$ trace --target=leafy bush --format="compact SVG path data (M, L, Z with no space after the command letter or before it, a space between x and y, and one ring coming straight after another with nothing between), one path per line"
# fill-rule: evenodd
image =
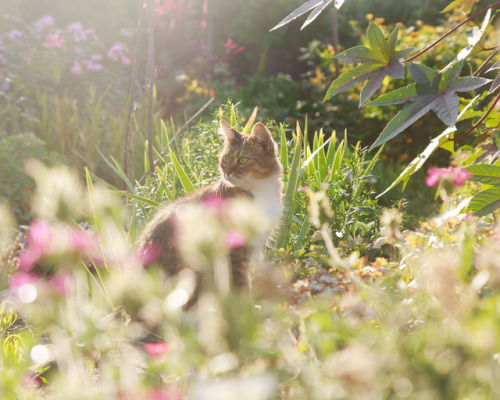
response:
M54 152L48 150L46 145L43 141L32 134L21 134L10 136L0 140L0 163L2 166L0 173L0 199L6 200L20 222L23 223L29 222L31 218L31 200L35 186L32 178L24 171L24 162L32 157L38 159L49 165L54 165L65 161L64 157Z

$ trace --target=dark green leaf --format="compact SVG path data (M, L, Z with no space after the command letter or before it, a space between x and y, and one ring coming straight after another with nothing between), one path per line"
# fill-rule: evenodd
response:
M479 87L490 81L483 78L470 77L458 78L463 64L459 62L441 73L425 66L413 63L408 65L411 76L418 83L387 93L368 105L383 105L403 103L407 100L413 104L407 104L389 123L372 146L372 148L384 143L394 137L420 118L429 110L434 110L439 118L448 126L452 126L457 122L459 107L459 99L455 92Z
M342 74L333 82L328 90L324 100L325 101L336 94L347 90L353 87L358 83L363 81L373 76L376 72L385 67L380 64L369 63L371 64L362 64L354 68L347 71Z
M399 28L397 27L392 31L387 40L385 39L382 31L374 22L370 21L367 34L370 48L363 46L358 46L348 49L336 56L337 59L346 62L361 63L361 65L347 71L334 81L328 90L324 100L325 101L335 94L348 90L358 83L365 80L369 80L363 88L360 99L360 105L363 105L380 87L384 79L388 75L400 79L404 78L405 70L399 59L408 54L413 49L406 49L398 52L395 48Z
M500 187L494 187L483 191L474 196L471 201L469 205L468 210L472 212L479 217L484 216L494 211L500 207Z
M377 147L391 139L401 132L420 118L432 108L431 103L426 104L425 102L411 102L404 106L395 117L391 120L371 147L371 149Z

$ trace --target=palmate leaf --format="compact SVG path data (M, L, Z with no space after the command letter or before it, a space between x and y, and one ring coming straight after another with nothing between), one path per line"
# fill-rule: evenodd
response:
M434 151L443 146L454 133L456 131L456 127L448 127L438 136L432 139L429 144L422 153L421 153L411 161L405 169L393 183L383 192L376 197L379 198L399 184L401 182L403 182L403 190L404 190L411 176L419 170L420 170L427 160L434 152ZM469 109L479 96L477 96L469 102L462 110L457 120L463 119Z
M384 105L408 102L394 118L388 123L371 148L377 147L396 136L431 110L435 111L437 115L444 123L450 127L456 123L458 117L459 99L455 92L475 90L491 80L488 79L470 76L461 78L458 77L463 66L463 62L458 62L450 68L440 73L430 68L417 64L409 64L408 68L412 77L416 83L386 94L368 104L371 105Z
M310 14L305 22L300 29L303 29L317 18L319 15L333 0L309 0L291 13L269 31L273 31L285 25L312 10L311 14ZM334 5L338 10L344 4L346 0L334 0Z
M360 106L364 104L375 92L381 85L384 79L388 75L400 79L404 78L405 71L404 67L399 60L408 55L414 49L407 49L399 51L395 49L399 27L397 25L386 40L380 28L374 23L370 21L367 34L370 47L358 46L348 49L336 56L336 58L345 62L360 63L362 64L341 74L330 86L325 96L324 101L339 93L343 92L351 88L361 81L368 80L362 90L360 98Z

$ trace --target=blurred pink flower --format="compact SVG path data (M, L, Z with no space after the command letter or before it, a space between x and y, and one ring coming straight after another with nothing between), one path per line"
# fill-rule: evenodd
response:
M228 247L233 249L243 247L245 244L245 239L243 235L238 231L234 230L228 231L225 237L225 242L227 246Z
M83 71L83 69L81 65L78 61L74 61L72 68L71 66L70 72L74 75L79 76Z
M48 224L39 220L33 220L30 225L30 229L27 238L28 248L19 255L19 269L23 271L27 271L31 269L40 258L51 249L52 231Z
M245 47L237 45L238 44L234 43L232 39L228 39L226 42L221 45L222 47L227 53L235 55L245 50Z
M116 62L120 62L125 65L126 65L130 64L130 60L128 57L129 50L126 44L122 42L115 42L111 47L107 53L107 57L111 59Z
M21 31L17 30L14 29L6 33L5 36L9 38L11 40L15 40L23 36L23 34Z
M146 343L144 347L146 352L152 356L157 356L165 353L169 351L170 348L168 344L164 342L158 342L156 343Z
M99 71L103 69L103 67L101 64L95 63L91 61L87 61L86 64L86 69L93 72Z
M34 26L36 31L39 32L45 28L54 25L54 19L52 16L48 15L39 19L34 22Z
M90 60L95 61L99 61L103 59L102 55L98 54L93 54L92 56L91 54Z
M73 281L73 278L71 274L67 272L61 272L59 273L58 273L49 280L48 283L50 287L51 288L57 292L62 295L65 295L68 291L68 289Z
M223 198L219 196L212 195L203 200L206 207L219 211L221 210L225 202L224 198Z
M137 252L137 256L139 261L142 266L147 266L157 261L160 256L161 252L161 248L160 247L153 244L140 248Z
M36 275L32 273L26 272L15 272L9 279L9 280L8 284L10 289L15 292L22 286L26 284L33 284L37 282L40 278Z
M48 34L43 45L44 47L49 48L63 48L65 44L66 40L60 35L57 33L50 33L52 34Z
M83 23L77 22L71 24L66 27L67 32L71 35L73 41L78 42L86 40L90 37L91 38L95 40L99 40L98 39L93 29L85 29L82 24Z
M4 55L0 53L0 64L4 65L7 64L7 61Z
M428 171L428 175L425 180L426 185L430 187L434 186L441 181L447 180L452 182L456 186L463 186L466 180L473 176L466 170L462 168L454 166L452 166L448 168L441 168L431 167Z
M4 75L0 70L0 79L5 77L5 73ZM1 58L1 54L0 56Z

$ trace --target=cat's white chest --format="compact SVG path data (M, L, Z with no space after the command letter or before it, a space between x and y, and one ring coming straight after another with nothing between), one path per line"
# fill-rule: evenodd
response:
M253 189L252 193L256 206L269 218L270 226L274 227L278 221L282 210L281 199L281 184L280 180L273 177L263 181L258 188Z

